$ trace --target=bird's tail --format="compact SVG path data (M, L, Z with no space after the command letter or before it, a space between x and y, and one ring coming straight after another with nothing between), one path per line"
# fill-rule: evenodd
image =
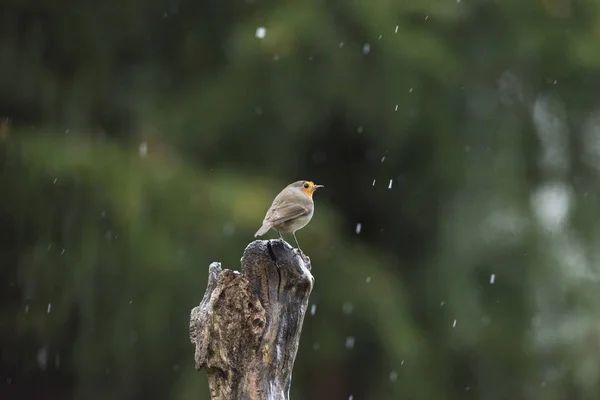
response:
M262 226L255 234L254 236L256 237L264 235L267 232L271 229L271 224L267 222L262 225Z

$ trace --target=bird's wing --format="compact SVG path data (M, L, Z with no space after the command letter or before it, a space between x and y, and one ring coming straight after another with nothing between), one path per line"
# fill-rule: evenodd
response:
M282 202L276 202L268 211L265 217L264 222L268 222L272 225L277 225L296 218L306 215L310 212L308 208L300 204L284 201Z

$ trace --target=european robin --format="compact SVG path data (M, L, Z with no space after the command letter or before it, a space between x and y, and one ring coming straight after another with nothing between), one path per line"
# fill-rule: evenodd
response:
M260 229L255 233L255 237L263 235L271 229L275 229L283 240L282 232L292 233L298 247L298 250L302 253L296 237L295 232L301 229L308 224L312 217L314 212L314 202L312 197L314 192L324 185L317 185L310 181L300 180L289 185L280 192L275 198L267 212Z

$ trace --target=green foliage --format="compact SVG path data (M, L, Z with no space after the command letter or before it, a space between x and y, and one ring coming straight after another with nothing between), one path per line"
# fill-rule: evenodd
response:
M0 18L0 115L11 119L0 126L0 398L33 398L40 387L48 398L111 399L173 398L177 400L209 398L204 375L193 370L193 349L188 339L188 313L203 297L209 262L217 260L234 269L274 196L285 184L308 178L327 187L316 194L316 218L297 235L305 252L311 256L316 283L310 302L316 312L306 317L294 375L293 399L379 399L402 398L429 399L594 399L600 394L598 333L598 205L598 63L597 1L486 2L478 1L225 2L161 1L98 2L64 0L56 3L11 1ZM254 36L260 26L267 30L264 39Z

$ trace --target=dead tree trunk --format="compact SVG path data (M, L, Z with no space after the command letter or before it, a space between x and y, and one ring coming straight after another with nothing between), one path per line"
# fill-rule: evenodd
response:
M212 263L209 268L209 276L206 292L199 306L192 309L190 319L190 338L195 347L195 361L197 369L205 369L208 376L211 400L288 400L293 367L299 343L302 325L314 279L310 272L311 267L309 258L300 256L283 240L257 240L248 245L241 260L241 273L221 268L220 263Z

